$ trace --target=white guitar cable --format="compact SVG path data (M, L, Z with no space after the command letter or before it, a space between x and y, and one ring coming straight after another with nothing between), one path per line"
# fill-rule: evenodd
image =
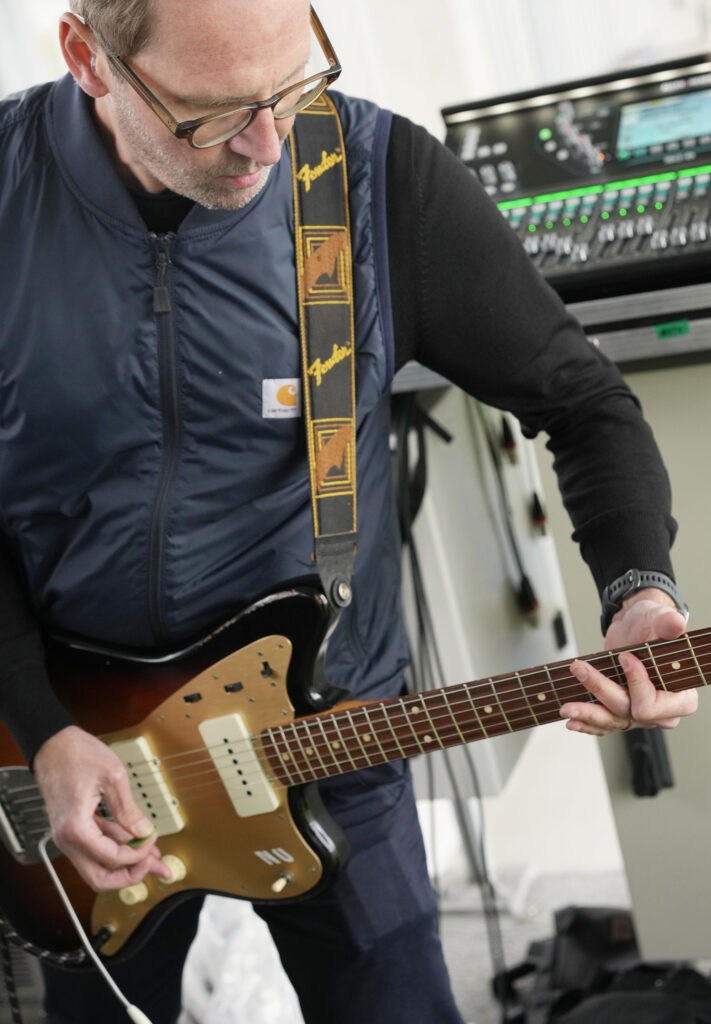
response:
M136 1024L152 1024L149 1018L137 1007L128 1001L104 966L91 944L73 907L47 852L47 845L51 839L51 833L46 833L40 841L38 845L41 857L60 896L83 945L96 966L118 999L123 1005L130 1019Z

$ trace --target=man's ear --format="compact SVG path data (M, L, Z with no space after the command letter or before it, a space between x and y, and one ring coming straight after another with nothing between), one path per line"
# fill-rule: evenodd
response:
M76 15L68 12L60 16L59 29L59 39L62 53L70 71L83 91L93 98L98 98L107 94L109 90L105 84L97 67L100 50L92 32ZM105 63L102 59L101 63L105 68Z

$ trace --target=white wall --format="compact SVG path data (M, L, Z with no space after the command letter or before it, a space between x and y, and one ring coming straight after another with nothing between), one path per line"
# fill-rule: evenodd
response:
M435 135L442 136L441 107L548 83L591 75L631 64L649 63L711 49L711 0L441 0L436 4L417 3L413 0L315 0L317 8L345 68L341 81L342 89L372 99L426 125ZM59 13L67 7L66 0L0 0L0 95L61 73L63 67L56 47L56 22Z

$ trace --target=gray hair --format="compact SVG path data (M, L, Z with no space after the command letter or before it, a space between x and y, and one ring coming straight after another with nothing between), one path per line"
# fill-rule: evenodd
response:
M71 8L75 13L81 16L92 30L101 46L108 52L126 59L138 52L149 40L151 28L151 16L155 0L70 0Z

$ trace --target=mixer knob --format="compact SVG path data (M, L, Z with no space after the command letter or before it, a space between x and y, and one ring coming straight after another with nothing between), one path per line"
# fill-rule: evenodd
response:
M635 229L634 223L630 221L624 221L617 226L617 236L621 239L629 239L634 237Z
M654 228L654 220L652 216L648 215L639 218L637 222L636 229L639 236L648 236L653 234Z
M578 243L573 246L571 257L572 262L581 263L587 262L589 257L589 245L586 243Z
M705 221L698 221L691 224L689 228L689 237L691 242L705 242L708 237L708 227Z
M603 224L598 231L598 240L602 243L614 242L616 238L615 229L612 224Z
M654 249L664 249L668 247L668 233L667 229L657 229L652 235L650 242L651 247Z

